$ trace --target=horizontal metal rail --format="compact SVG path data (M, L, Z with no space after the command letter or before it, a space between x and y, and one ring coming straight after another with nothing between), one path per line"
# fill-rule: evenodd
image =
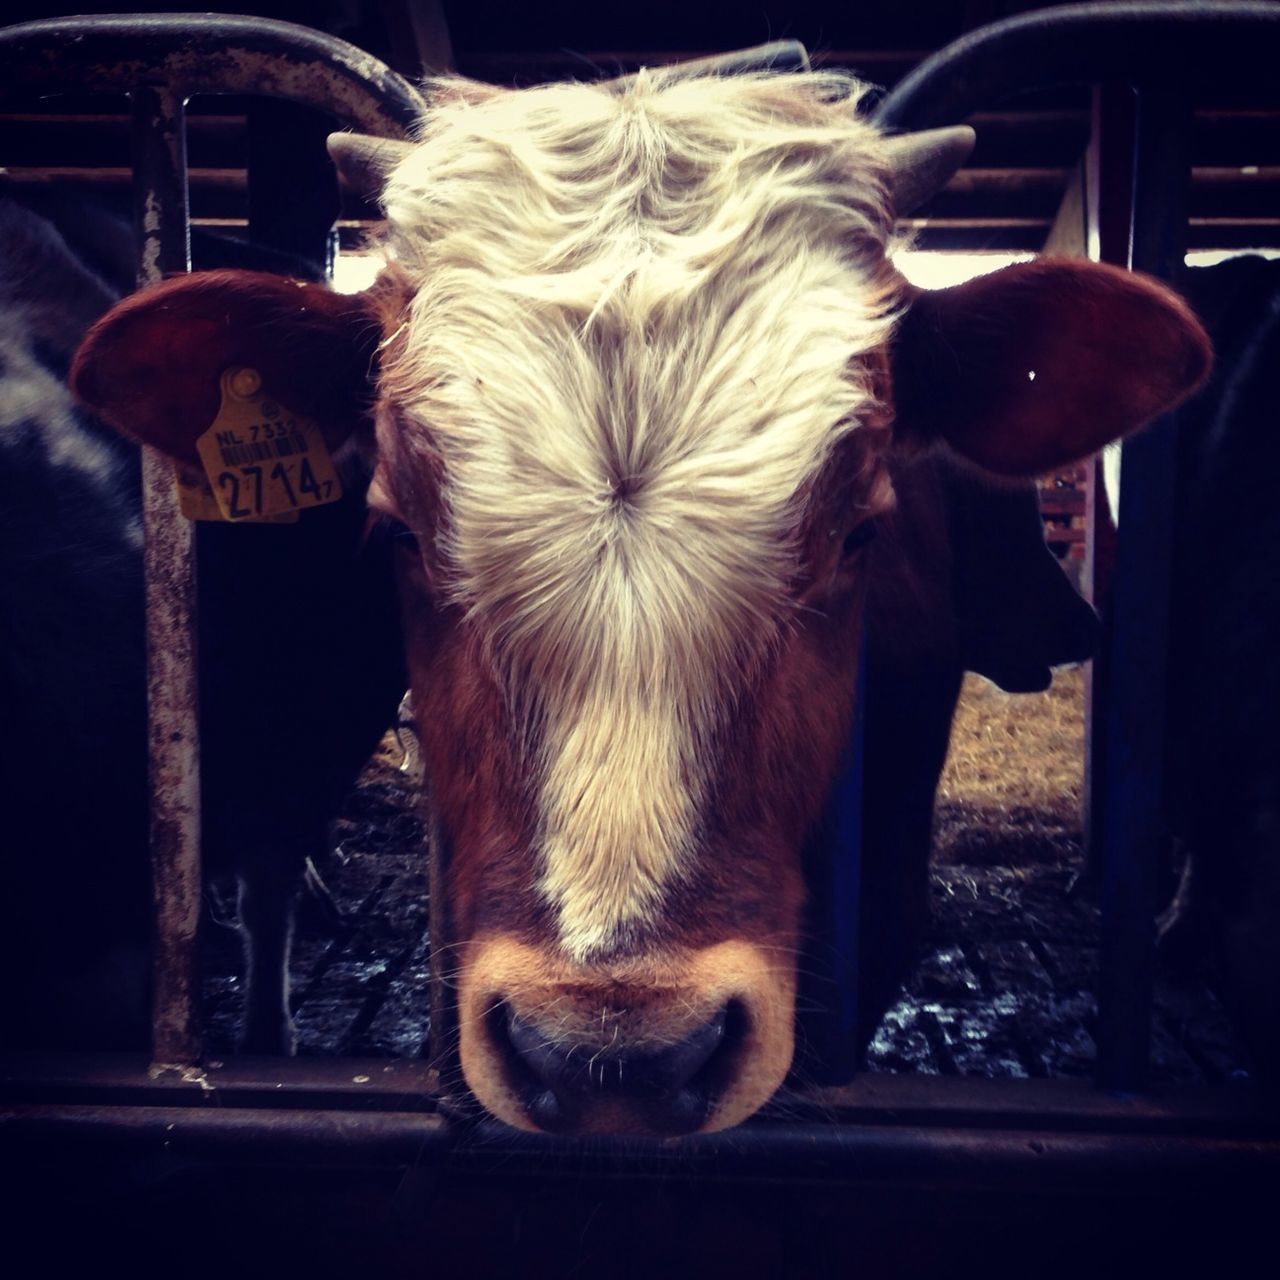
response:
M1280 1101L1246 1085L1169 1089L1139 1097L1109 1097L1082 1080L1005 1081L864 1075L851 1085L788 1098L785 1122L765 1115L729 1132L675 1140L595 1138L563 1140L518 1132L473 1112L458 1114L436 1106L431 1068L421 1060L238 1060L157 1076L139 1055L13 1054L0 1058L0 1150L41 1161L76 1158L135 1159L328 1168L445 1168L544 1176L563 1173L667 1179L680 1175L752 1180L1036 1192L1225 1194L1232 1188L1260 1187L1280 1176Z
M1132 1133L1067 1132L1045 1128L980 1129L925 1125L754 1124L721 1133L675 1140L594 1138L571 1140L519 1133L490 1120L460 1127L437 1115L414 1112L266 1108L18 1104L0 1108L0 1131L9 1154L49 1160L66 1154L163 1157L176 1163L185 1159L336 1168L451 1166L544 1176L558 1166L583 1173L668 1178L675 1174L797 1182L811 1180L880 1186L905 1184L943 1189L1152 1194L1167 1190L1225 1195L1233 1189L1263 1186L1280 1172L1280 1142L1255 1138Z
M1268 1093L1245 1081L1209 1086L1167 1084L1142 1095L1114 1095L1098 1091L1085 1079L995 1079L917 1075L864 1074L848 1085L790 1092L784 1104L791 1119L845 1124L934 1122L952 1127L1030 1127L1069 1130L1266 1137L1280 1142L1280 1095ZM0 1054L0 1104L150 1102L166 1106L223 1106L291 1108L348 1106L365 1110L436 1111L434 1070L424 1060L326 1058L282 1059L237 1056L186 1071L155 1073L141 1054L23 1053Z

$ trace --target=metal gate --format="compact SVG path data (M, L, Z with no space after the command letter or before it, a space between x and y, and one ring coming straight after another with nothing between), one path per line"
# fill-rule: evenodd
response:
M210 1064L202 1059L193 940L200 899L198 751L192 642L191 528L177 510L168 467L148 456L145 469L154 869L158 905L153 1060L12 1054L0 1061L0 1125L12 1151L149 1153L175 1159L300 1161L312 1165L402 1168L434 1164L543 1168L560 1156L585 1170L662 1174L673 1166L716 1177L827 1179L873 1185L962 1185L1014 1190L1031 1177L1058 1191L1171 1185L1212 1189L1256 1183L1280 1170L1280 1117L1254 1094L1237 1088L1141 1093L1151 992L1154 876L1159 840L1159 757L1167 578L1158 571L1168 539L1173 431L1166 426L1125 446L1126 525L1121 544L1111 664L1126 675L1105 711L1108 771L1094 778L1105 870L1099 1083L860 1077L818 1091L791 1121L753 1121L739 1130L667 1143L533 1138L473 1117L458 1123L439 1105L440 1077L432 1062L320 1060ZM312 31L258 19L181 16L59 19L0 31L0 100L65 90L126 93L132 103L140 284L189 267L183 111L192 93L265 94L320 108L366 133L401 136L423 108L417 91L370 56ZM1057 83L1124 85L1138 94L1129 264L1170 279L1182 260L1187 158L1181 148L1192 88L1208 78L1267 75L1280 54L1280 16L1270 4L1072 5L986 27L929 59L878 108L876 120L889 131L949 124L1016 92ZM845 1001L824 1024L834 1058L849 1061L853 1017ZM861 781L855 765L834 799L853 843ZM847 858L834 863L833 902L856 898ZM846 923L835 919L833 953L851 965L857 948Z

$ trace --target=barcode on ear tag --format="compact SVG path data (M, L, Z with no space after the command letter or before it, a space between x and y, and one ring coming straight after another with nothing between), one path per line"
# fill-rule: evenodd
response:
M221 406L212 426L195 441L212 497L223 519L238 522L293 516L303 510L337 501L342 495L341 483L318 425L295 413L268 394L257 370L237 366L224 371L221 378Z

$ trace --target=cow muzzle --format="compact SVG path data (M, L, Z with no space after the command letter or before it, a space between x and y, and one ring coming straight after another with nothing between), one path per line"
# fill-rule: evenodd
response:
M670 1136L729 1127L756 1111L782 1082L791 1060L794 978L775 969L762 949L743 942L727 942L680 957L590 968L568 964L512 939L491 939L481 944L459 980L460 1056L465 1079L478 1100L498 1118L523 1129L560 1134L614 1133Z

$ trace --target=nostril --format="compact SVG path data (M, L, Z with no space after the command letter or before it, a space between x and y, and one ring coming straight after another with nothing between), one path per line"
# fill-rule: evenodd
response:
M670 1056L665 1063L666 1071L675 1083L683 1084L697 1074L717 1052L724 1038L728 1008L720 1011L710 1020L670 1051Z
M643 1108L654 1128L669 1134L689 1133L701 1127L735 1074L747 1036L749 1023L745 1007L739 1001L732 1001L677 1045L665 1048L657 1054L628 1057L627 1069L632 1081L631 1093L643 1102Z
M664 1092L653 1110L654 1124L670 1133L687 1133L698 1129L706 1120L716 1101L732 1082L748 1035L749 1020L745 1005L736 1000L729 1002L713 1020L683 1043L681 1055L685 1072L677 1087Z
M558 1132L566 1126L567 1117L564 1105L552 1090L545 1089L531 1097L526 1103L526 1109L530 1117L538 1127L548 1132Z
M522 1020L516 1012L505 1007L505 1029L510 1045L520 1060L545 1086L552 1087L558 1083L563 1073L563 1053L532 1023Z
M550 1132L573 1131L586 1109L609 1101L635 1108L655 1130L671 1134L692 1132L702 1125L719 1097L732 1082L750 1026L746 1008L733 1000L676 1043L601 1047L572 1039L552 1040L531 1020L523 1019L508 1002L495 1001L485 1021L491 1042L501 1060L508 1084L531 1121L540 1129Z
M486 1026L491 1042L502 1061L508 1084L535 1125L548 1132L562 1131L570 1122L569 1108L555 1089L558 1077L558 1057L552 1044L531 1024L522 1020L505 1001L495 1001L486 1017Z
M703 1060L688 1083L692 1087L712 1098L724 1091L731 1081L749 1033L749 1018L745 1005L737 999L730 1001L719 1015L720 1033L712 1050Z

